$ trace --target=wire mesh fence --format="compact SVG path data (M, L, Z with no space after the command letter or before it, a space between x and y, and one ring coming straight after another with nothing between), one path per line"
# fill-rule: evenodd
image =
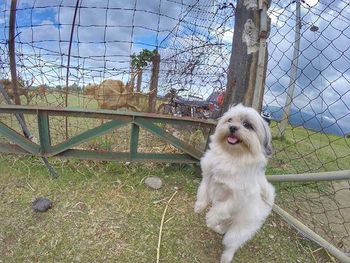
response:
M162 113L203 118L216 118L221 105L221 97L226 87L234 24L236 1L207 0L109 1L54 1L18 1L16 12L15 42L18 83L22 104L144 111L158 111ZM350 169L350 38L350 5L345 1L283 1L273 0L268 12L271 19L271 30L268 41L268 60L263 111L271 116L271 127L274 138L274 155L268 168L269 174L302 173ZM280 203L311 228L347 253L350 252L349 236L350 226L349 181L298 184L286 183L279 185ZM0 11L0 81L10 92L11 82L8 36L11 1L2 1ZM100 124L80 118L69 118L67 126L62 125L65 121L63 117L54 117L50 122L55 135L53 139L57 143L82 131ZM129 128L80 146L90 149L128 151ZM209 130L188 128L185 132L172 127L163 127L203 151ZM142 147L144 151L175 151L163 142L157 141L145 132ZM2 115L0 120L19 130L16 120ZM290 113L289 123L282 135L284 112ZM157 63L153 60L154 54L160 54L159 72L154 70ZM174 99L187 103L184 108L172 106ZM27 122L35 135L35 122L29 118ZM291 98L290 111L286 106L287 97ZM300 2L300 18L295 10ZM297 68L293 78L293 62ZM156 107L149 108L153 99ZM296 41L300 45L296 53ZM6 102L0 97L1 104Z
M271 165L273 173L304 173L321 171L345 170L350 168L350 143L349 136L350 128L349 124L350 116L349 106L350 96L350 66L349 62L350 52L350 28L349 23L350 5L345 1L300 1L300 16L296 15L298 2L274 1L269 11L271 20L271 31L269 39L269 56L264 100L265 110L271 114L273 121L271 126L273 131L275 152ZM350 208L349 203L350 191L350 184L349 180L334 182L319 182L299 184L285 183L280 185L280 195L279 202L301 221L346 253L350 252ZM283 134L282 120L284 116L284 110L289 110L289 124ZM286 107L288 95L291 99L290 109ZM293 78L292 66L296 62L296 73ZM293 93L288 93L294 87ZM299 42L299 48L295 45ZM278 139L284 135L284 139Z
M283 118L287 98L292 97L289 119L291 126L286 133L287 140L292 138L293 142L289 147L285 147L280 151L278 144L276 148L277 155L287 151L297 152L293 155L283 156L286 163L292 164L293 170L297 173L324 170L349 169L348 139L350 131L349 120L350 80L349 76L350 32L348 15L350 10L347 1L338 1L330 3L321 1L312 7L307 2L301 5L301 15L300 20L296 21L295 4L289 4L278 1L270 9L270 14L272 21L272 25L269 46L269 58L264 101L265 100L266 109L271 112L272 118L278 122ZM293 59L298 61L295 79L291 75L291 66ZM293 56L294 42L300 42L300 47L295 58ZM276 138L280 136L281 125L273 125ZM301 30L300 35L295 35L295 23ZM291 86L295 86L293 93L288 95L287 91ZM337 149L336 145L344 145L344 149ZM314 161L310 162L307 157L315 157ZM303 127L303 130L296 127Z
M72 98L79 97L79 105L85 107L97 107L96 103L89 103L92 96L86 97L82 94L86 86L99 87L105 79L121 80L129 93L140 92L146 94L150 92L151 64L150 58L142 57L144 50L149 51L157 50L162 58L159 77L159 96L165 95L171 88L188 90L183 95L194 95L204 99L212 92L213 86L223 88L225 84L225 77L232 38L232 7L215 1L189 1L161 1L151 4L140 1L131 2L127 1L100 2L92 1L78 1L74 3L70 1L45 2L41 1L20 1L17 8L16 40L18 76L23 80L22 87L28 90L31 104L42 103L41 97L46 93L49 98L46 103L57 105L64 105L63 98L67 92ZM9 24L10 4L7 0L3 5L2 16L3 24L2 37L2 77L9 79L8 44L7 46ZM132 54L144 63L133 63ZM67 106L74 106L78 102L70 101ZM103 100L103 96L95 99L99 102ZM72 22L76 10L75 24ZM143 112L149 109L140 107ZM113 107L108 104L101 107ZM116 88L121 93L125 90Z

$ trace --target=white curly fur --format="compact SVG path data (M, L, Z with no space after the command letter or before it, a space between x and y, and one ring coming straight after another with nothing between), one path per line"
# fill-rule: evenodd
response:
M265 176L265 167L267 163L267 158L271 153L271 134L268 126L257 111L240 104L229 109L219 121L210 143L209 148L201 160L202 180L197 193L197 200L195 204L195 212L199 213L211 204L210 208L206 215L206 225L216 232L224 235L223 240L224 250L221 257L221 263L228 263L232 261L235 252L258 231L271 211L275 195L274 187L268 182ZM239 142L232 145L228 139L231 136Z

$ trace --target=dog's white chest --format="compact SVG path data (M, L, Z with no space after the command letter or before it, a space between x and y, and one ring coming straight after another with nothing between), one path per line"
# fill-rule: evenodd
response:
M217 180L217 178L212 178L211 184L209 186L209 195L211 200L214 201L224 201L232 197L232 189L226 184L221 180Z
M211 181L209 187L209 192L210 198L213 202L220 201L224 201L228 199L233 199L239 202L243 202L247 200L252 199L252 197L256 195L260 195L260 189L258 183L254 177L246 178L244 174L231 174L227 175L224 171L223 173L218 172L218 173L212 176Z

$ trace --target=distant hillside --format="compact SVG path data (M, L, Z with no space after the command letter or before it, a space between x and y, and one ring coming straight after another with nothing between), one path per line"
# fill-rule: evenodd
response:
M342 127L337 123L333 121L326 117L322 118L320 114L315 115L310 113L301 111L292 107L289 119L289 123L293 126L301 126L307 129L315 131L322 132L328 134L332 134L340 136L343 136L350 133L350 128ZM282 119L283 113L283 108L275 106L265 106L264 109L271 113L272 120L279 121Z

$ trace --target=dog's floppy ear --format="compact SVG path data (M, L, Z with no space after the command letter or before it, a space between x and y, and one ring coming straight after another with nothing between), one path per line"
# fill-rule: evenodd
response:
M265 153L267 157L270 157L271 156L273 152L272 149L271 141L267 141L264 143Z
M271 134L270 129L266 121L262 119L262 122L264 130L264 137L263 144L266 156L269 157L271 156L273 151L272 150L272 138Z

